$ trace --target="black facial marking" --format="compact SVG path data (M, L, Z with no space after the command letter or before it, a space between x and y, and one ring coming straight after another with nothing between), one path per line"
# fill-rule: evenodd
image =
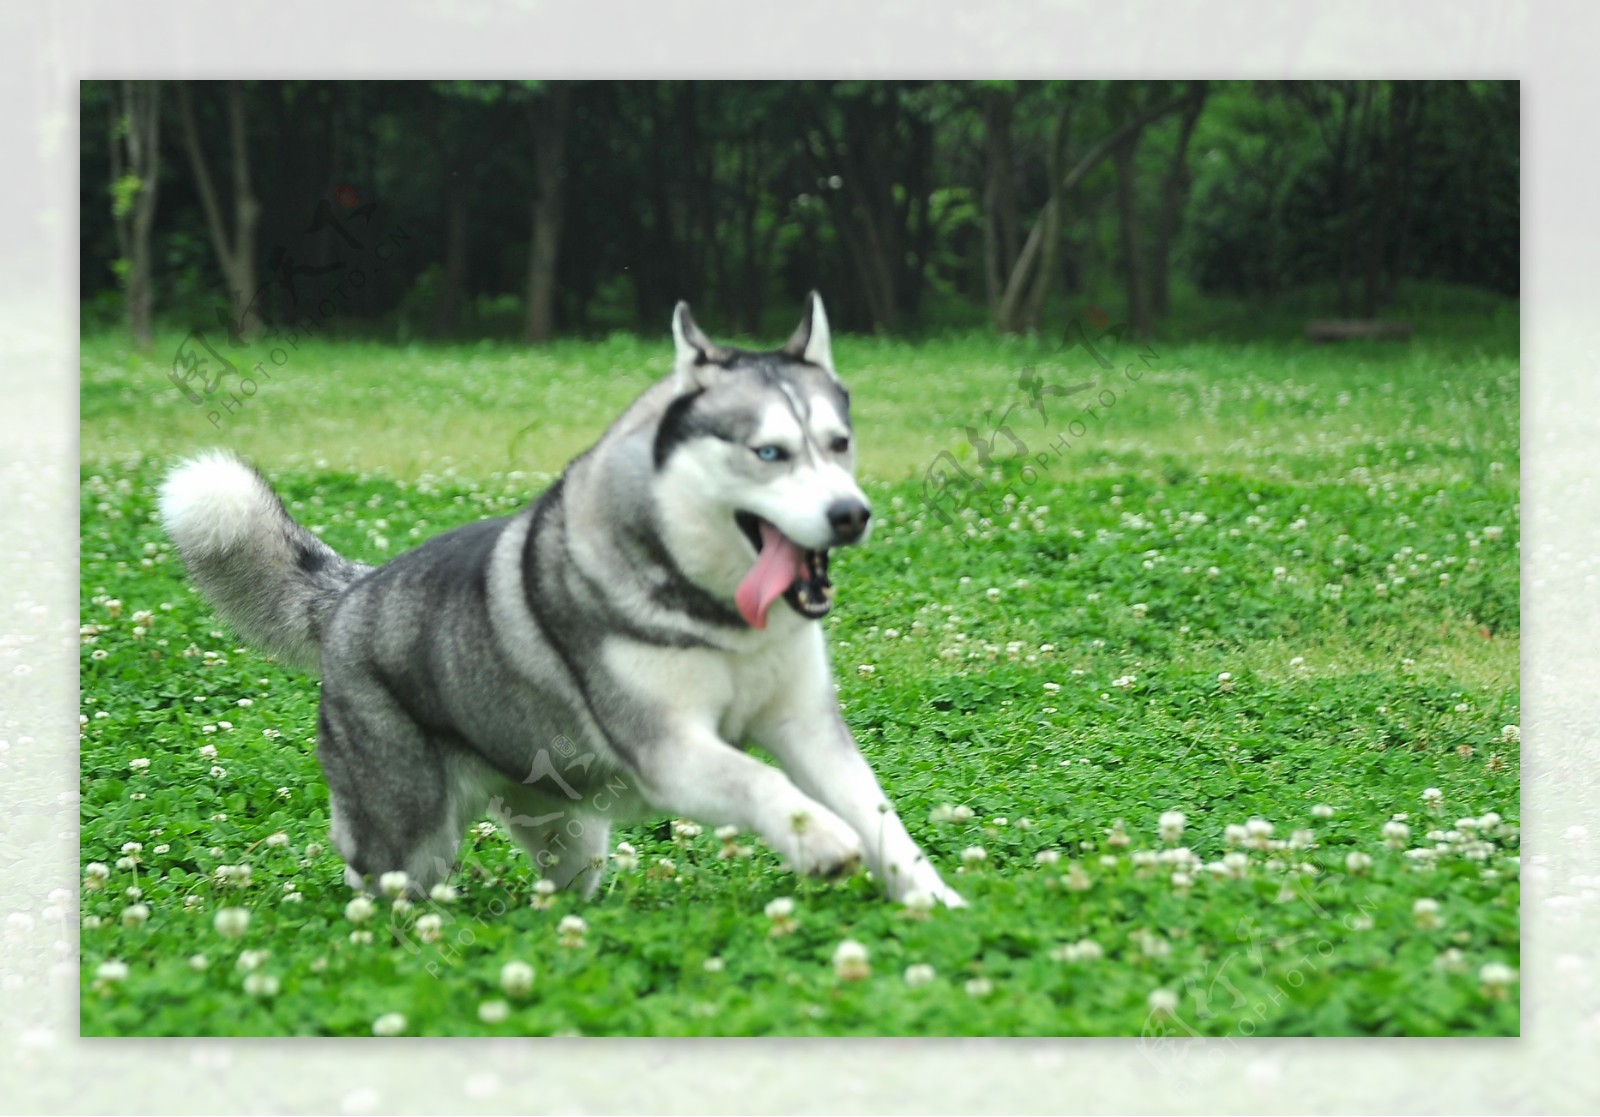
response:
M669 405L657 429L653 447L653 461L656 469L660 470L673 450L695 434L695 424L691 412L695 403L703 393L703 389L691 392L677 398Z
M326 566L330 557L330 552L325 549L313 547L301 541L297 540L293 542L295 563L305 574L315 574Z

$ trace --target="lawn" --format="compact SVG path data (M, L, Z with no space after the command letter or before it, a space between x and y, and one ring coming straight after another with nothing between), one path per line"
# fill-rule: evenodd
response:
M854 394L865 486L878 512L870 545L835 556L838 603L827 623L846 716L908 825L972 907L924 914L889 905L863 876L832 884L794 878L756 841L653 818L617 832L624 849L594 902L538 894L528 861L488 822L469 835L452 893L411 905L353 901L327 839L327 797L314 757L316 684L241 646L193 592L152 516L154 487L178 454L208 445L234 446L264 467L295 514L342 552L376 562L451 526L512 511L541 489L670 359L670 340L619 336L531 352L504 344L397 347L364 342L304 341L234 411L189 402L166 377L178 335L141 357L110 335L85 338L82 351L82 1029L85 1035L1189 1035L1516 1035L1519 1031L1519 367L1515 304L1425 320L1413 342L1315 348L1273 329L1138 347L1089 331L1102 357L1047 341L836 339L835 357Z

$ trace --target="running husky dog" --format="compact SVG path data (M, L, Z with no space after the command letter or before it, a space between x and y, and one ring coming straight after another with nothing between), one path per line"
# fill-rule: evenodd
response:
M322 674L317 753L331 790L331 833L352 888L397 869L422 893L450 873L464 828L487 809L497 813L549 880L592 894L604 872L610 820L656 811L757 832L800 872L839 877L865 863L894 900L920 891L949 906L964 906L907 833L840 717L819 619L832 607L829 549L866 540L870 508L856 481L847 394L834 369L824 306L813 292L801 326L781 350L754 353L709 342L680 301L672 318L677 360L539 500L516 515L459 527L376 569L342 558L295 521L260 474L231 455L215 452L180 465L161 488L160 516L200 589L235 629L284 661ZM747 742L761 745L780 761L782 771L740 751Z

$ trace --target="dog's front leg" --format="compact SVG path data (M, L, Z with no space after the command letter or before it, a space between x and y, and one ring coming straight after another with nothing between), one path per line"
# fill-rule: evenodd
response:
M759 834L799 872L822 876L847 875L858 867L864 854L858 830L826 806L807 796L781 771L740 752L703 727L683 726L639 749L632 759L642 795L655 808L713 826L731 825Z
M944 883L940 875L911 836L887 798L832 699L798 704L774 716L757 734L757 740L772 752L800 789L838 813L861 837L869 866L894 900L901 901L918 890L949 907L966 907L964 899Z

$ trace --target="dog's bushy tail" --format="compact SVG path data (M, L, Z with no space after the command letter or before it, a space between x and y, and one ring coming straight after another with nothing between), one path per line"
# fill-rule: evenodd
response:
M319 666L321 632L341 592L372 567L346 560L291 518L278 496L257 470L231 454L216 450L185 462L172 471L162 486L159 501L160 518L194 580L220 615L249 641L287 663L314 672Z

